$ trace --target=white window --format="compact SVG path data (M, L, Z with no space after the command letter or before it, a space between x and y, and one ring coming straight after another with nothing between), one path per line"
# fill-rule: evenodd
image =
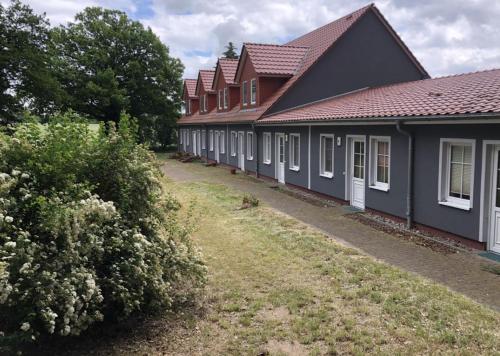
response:
M229 104L228 89L226 86L224 89L224 101L223 99L224 105L224 109L227 109Z
M271 164L271 134L270 132L266 132L264 133L263 134L263 163L266 164Z
M222 90L219 90L218 93L218 109L221 110L222 108L222 98L223 100L222 94Z
M253 132L247 132L247 160L253 160Z
M242 100L243 106L246 106L247 104L247 81L243 81L242 86Z
M446 205L461 209L468 210L472 208L472 201L474 173L475 140L457 139L441 139L440 154L439 187L439 204Z
M385 137L371 136L370 139L370 162L369 160L370 168L369 174L370 184L370 188L388 191L390 183L390 137Z
M320 134L320 175L324 177L331 178L333 177L334 157L334 135L330 134Z
M225 131L220 131L220 143L219 147L220 153L224 154L225 152Z
M201 133L201 143L202 149L206 149L206 130L202 130Z
M256 94L257 90L256 85L256 80L255 78L251 80L251 104L255 104L256 102Z
M236 151L237 133L235 131L231 131L231 145L230 143L231 156L236 156Z
M289 135L290 137L289 151L290 159L289 169L296 171L299 171L300 167L300 135L295 133Z
M214 141L213 130L209 130L209 150L212 151L213 151L214 147Z
M186 102L186 110L187 114L191 114L191 101L189 98Z
M207 99L207 94L204 94L204 112L207 112L207 106L208 108Z
M188 128L186 131L186 144L189 145L190 143L189 144L190 140L190 131Z
M204 110L204 96L202 96L204 95L200 96L200 112L203 112Z

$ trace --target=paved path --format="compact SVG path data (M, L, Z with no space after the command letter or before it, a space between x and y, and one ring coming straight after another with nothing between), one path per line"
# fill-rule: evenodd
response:
M484 259L470 253L443 254L398 238L346 217L346 210L341 207L323 207L271 188L272 184L264 182L243 174L231 175L226 167L206 167L201 164L193 163L184 164L174 160L168 160L163 167L164 173L172 179L180 181L201 181L221 183L236 189L240 191L253 194L268 205L319 229L340 242L359 249L367 254L391 264L426 277L443 284L454 290L462 293L481 303L485 304L500 311L500 276L483 270L483 266L492 263Z

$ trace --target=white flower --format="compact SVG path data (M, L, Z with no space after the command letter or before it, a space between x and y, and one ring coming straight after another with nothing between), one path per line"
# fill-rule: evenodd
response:
M26 322L22 324L20 328L22 331L26 331L30 329L30 324L27 322Z
M21 142L18 138L14 138L13 137L12 142L16 144L20 144Z
M21 178L26 179L28 179L30 177L29 174L25 173L22 173Z
M15 248L16 246L16 242L12 241L9 241L4 244L5 248L10 248L8 247Z
M14 219L12 218L14 217L8 216L7 215L4 219L4 221L8 223L12 223Z
M17 176L22 173L18 170L14 169L13 169L11 173L13 177L14 176Z

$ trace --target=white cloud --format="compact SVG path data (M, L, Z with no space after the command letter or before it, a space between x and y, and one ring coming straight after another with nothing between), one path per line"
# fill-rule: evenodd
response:
M181 58L186 67L185 77L195 77L199 68L212 68L228 41L233 41L239 48L243 42L283 43L367 4L366 0L355 0L348 2L337 0L211 0L78 0L29 0L29 4L38 12L46 12L52 24L59 24L71 20L76 12L81 11L84 7L97 5L125 10L135 18L140 18L145 25L150 26L169 47L172 55ZM452 74L500 66L500 21L500 1L478 0L419 0L379 0L376 4L402 38L432 76ZM143 18L141 10L146 7L151 7L151 14Z

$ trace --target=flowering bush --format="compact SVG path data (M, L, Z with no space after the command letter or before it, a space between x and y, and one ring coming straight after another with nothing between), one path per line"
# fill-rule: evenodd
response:
M36 340L41 334L77 335L96 322L106 319L123 319L135 312L153 312L170 308L176 303L185 301L204 284L206 271L198 253L190 243L189 230L179 222L176 215L179 205L175 199L163 192L159 179L159 170L152 155L143 147L135 143L135 126L126 116L122 118L118 129L112 125L106 130L102 126L97 133L90 131L88 125L73 115L69 114L54 119L45 128L35 123L20 125L12 136L0 135L0 316L0 330L3 340Z

